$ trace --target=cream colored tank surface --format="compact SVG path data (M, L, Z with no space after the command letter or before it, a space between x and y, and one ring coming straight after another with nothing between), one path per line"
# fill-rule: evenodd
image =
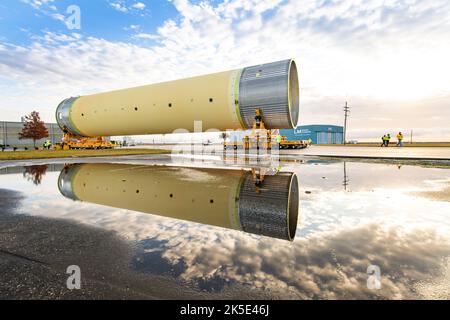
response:
M222 131L229 129L247 129L252 127L256 109L259 108L262 113L267 129L293 128L297 126L299 111L299 89L297 68L293 59L202 76L91 95L69 98L60 103L56 112L57 122L63 131L85 137L104 136L158 134L172 133L176 130L183 129L193 133L195 121L202 121L202 130L215 129Z
M102 163L69 164L61 171L58 181L58 188L63 195L70 199L137 211L231 229L289 240L294 238L297 224L298 208L298 188L297 177L292 173L284 173L265 177L263 184L256 188L251 171L239 170L209 169Z

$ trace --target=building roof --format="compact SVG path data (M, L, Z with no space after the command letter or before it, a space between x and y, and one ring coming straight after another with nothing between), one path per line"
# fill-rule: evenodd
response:
M14 125L23 125L24 122L18 121L1 121L0 119L0 123L4 123ZM56 123L52 123L44 122L46 126L47 125L58 126L58 124Z

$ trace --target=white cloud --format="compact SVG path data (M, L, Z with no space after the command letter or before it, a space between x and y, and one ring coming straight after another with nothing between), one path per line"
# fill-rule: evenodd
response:
M136 9L141 10L145 9L146 5L145 4L141 2L138 2L132 5L132 7Z
M58 86L61 100L69 92L74 95L189 76L278 60L290 57L296 58L300 68L301 96L301 123L322 122L341 123L343 103L348 100L352 109L349 135L355 139L361 130L371 131L377 140L379 129L399 127L409 129L440 127L444 129L438 133L439 139L450 140L450 131L448 127L450 96L450 65L447 60L450 55L450 44L447 40L450 29L450 3L442 0L426 4L421 1L340 1L323 3L314 1L280 1L230 0L215 6L208 2L192 3L186 0L174 0L173 4L179 12L179 18L166 20L154 33L138 32L133 38L157 40L150 47L93 38L84 38L68 43L45 45L38 41L27 48L8 46L0 51L0 72L20 84L23 90L29 92L36 88L27 86L39 83L39 92L48 88L54 94L53 86ZM57 101L44 99L41 106L51 114ZM121 11L132 7L129 2L113 1ZM4 97L0 106L6 109L9 97ZM441 119L432 119L431 115L440 115ZM20 116L14 111L8 112L15 117Z
M135 2L132 4L125 0L115 0L113 1L109 1L110 6L114 8L116 10L125 13L136 13L136 11L141 12L146 8L145 4L141 2Z
M111 5L111 6L118 11L123 12L128 12L128 8L121 3L119 2L113 2L109 4Z
M21 0L22 2L30 5L34 8L36 9L40 9L45 6L50 4L55 1L53 0ZM54 7L54 5L50 6L53 7Z
M40 41L44 41L48 44L50 44L54 45L60 43L72 42L80 40L82 37L80 34L76 33L67 34L57 33L46 31L45 30L44 35L45 36L39 37L34 37L32 38Z
M56 20L63 21L65 21L65 16L61 14L57 13L52 14L50 16Z
M135 35L134 36L134 37L140 39L153 40L160 39L160 36L153 34L143 33L139 33Z
M54 19L65 23L65 17L63 14L56 12L58 11L57 7L53 4L54 0L22 0L20 1L31 6L35 9L39 11L41 13Z

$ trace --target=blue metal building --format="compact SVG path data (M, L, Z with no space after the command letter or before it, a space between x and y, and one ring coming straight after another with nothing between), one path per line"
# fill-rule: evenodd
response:
M287 137L288 140L307 140L311 139L313 144L343 144L343 127L334 125L308 125L304 126L299 126L295 129L284 129L280 130L280 134Z

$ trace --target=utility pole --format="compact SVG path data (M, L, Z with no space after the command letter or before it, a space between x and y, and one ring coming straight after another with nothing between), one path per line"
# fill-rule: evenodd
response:
M344 178L343 182L344 190L347 191L347 186L348 186L350 181L347 174L346 161L344 161L343 164L344 174Z
M413 130L411 130L410 137L410 142L412 146L413 143Z
M346 102L343 110L344 110L345 117L344 122L344 131L343 144L346 145L346 139L347 125L347 121L348 115L350 111L350 107L349 107L347 102Z

